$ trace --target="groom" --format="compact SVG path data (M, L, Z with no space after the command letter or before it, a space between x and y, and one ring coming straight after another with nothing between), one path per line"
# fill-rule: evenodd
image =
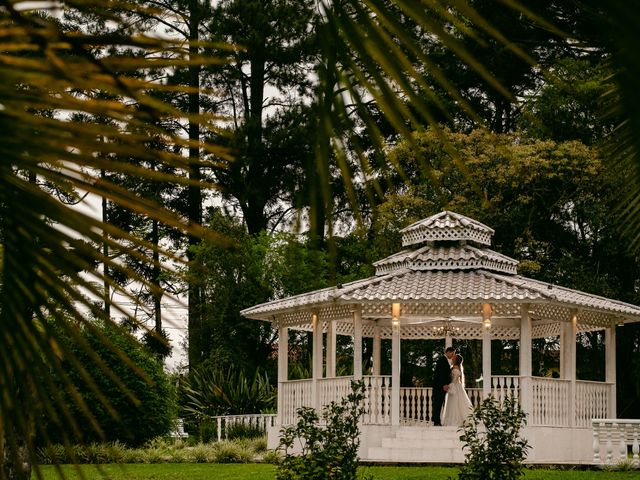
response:
M451 378L451 370L450 361L457 351L452 347L448 347L445 351L444 356L440 356L436 364L432 384L433 391L432 398L432 418L434 426L441 426L441 411Z

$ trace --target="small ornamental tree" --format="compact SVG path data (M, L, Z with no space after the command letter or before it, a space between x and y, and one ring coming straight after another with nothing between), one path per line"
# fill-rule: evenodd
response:
M523 465L529 445L527 440L520 437L520 430L526 423L526 416L515 397L509 394L501 405L492 395L485 399L464 422L463 427L464 432L460 439L464 442L465 462L459 474L459 480L481 479L486 480L514 480L522 477Z
M284 458L278 468L276 476L277 480L355 480L358 463L357 455L360 442L359 422L363 414L364 382L351 382L352 392L339 403L332 402L324 408L320 418L314 408L304 407L297 410L298 420L297 424L282 429L279 447L284 451ZM295 442L299 442L301 453L296 456L294 449Z

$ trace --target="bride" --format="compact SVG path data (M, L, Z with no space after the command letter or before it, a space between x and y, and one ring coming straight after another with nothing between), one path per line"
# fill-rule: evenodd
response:
M444 412L442 420L442 425L447 426L461 426L464 420L472 409L472 404L464 388L464 378L462 365L464 360L461 355L457 354L452 357L451 382L447 391L444 408Z

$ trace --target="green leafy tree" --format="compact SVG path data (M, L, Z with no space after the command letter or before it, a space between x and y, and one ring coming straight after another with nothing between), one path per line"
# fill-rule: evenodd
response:
M254 235L276 224L288 206L282 206L282 199L292 202L298 177L304 176L303 165L305 152L311 152L312 137L299 127L308 124L309 113L304 104L309 101L310 91L309 71L317 51L315 25L318 19L314 1L306 0L272 0L264 1L242 0L224 0L216 3L207 27L212 41L239 46L226 63L209 68L210 80L220 92L219 109L228 115L231 122L227 132L234 156L231 162L219 159L212 172L222 188L223 197L239 206L249 233Z

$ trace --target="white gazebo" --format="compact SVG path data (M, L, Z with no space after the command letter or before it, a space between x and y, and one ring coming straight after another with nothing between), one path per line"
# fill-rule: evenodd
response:
M621 430L616 421L616 377L615 346L616 326L640 320L640 307L516 275L518 262L489 249L494 230L475 220L446 210L401 230L404 250L375 263L376 276L259 305L241 311L248 318L270 321L279 331L278 398L277 426L294 423L296 410L303 405L319 408L346 395L352 379L362 379L366 386L366 413L362 422L360 458L365 461L404 462L458 462L464 460L456 428L431 426L431 388L400 387L400 339L444 339L444 345L450 345L453 338L483 340L482 388L468 390L474 404L491 393L499 400L509 393L516 395L528 416L524 434L532 446L528 461L534 463L589 463L608 460L631 447L637 459L640 426L627 422ZM576 379L576 333L605 330L606 362L604 383ZM313 360L312 379L288 380L288 329L313 331ZM560 337L560 379L532 376L532 338ZM520 340L519 375L491 375L491 339ZM336 377L336 335L351 335L354 345L353 376ZM392 350L391 375L380 375L381 339L391 339ZM362 374L362 337L373 338L372 375ZM268 434L271 447L277 444L278 426Z

